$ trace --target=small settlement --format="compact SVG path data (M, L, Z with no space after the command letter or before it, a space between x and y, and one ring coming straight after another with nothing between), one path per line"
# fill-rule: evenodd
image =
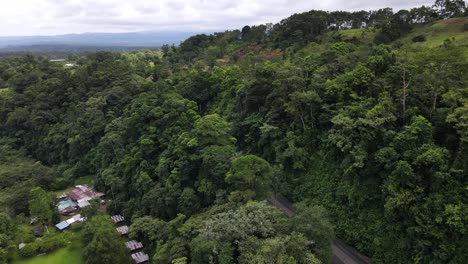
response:
M139 264L146 263L149 261L149 255L143 252L143 248L144 248L142 243L135 240L131 240L125 243L125 244L130 253L133 260L135 264ZM124 216L119 215L110 216L113 223L117 226L116 229L118 233L122 236L127 236L128 232L128 226L123 224L125 220Z
M57 204L57 210L63 215L69 216L71 217L55 225L58 230L62 231L77 223L81 223L86 221L86 218L81 216L81 214L75 214L78 209L90 206L90 200L95 199L100 199L105 194L96 191L92 188L86 185L77 185L69 192L56 196L59 201ZM134 263L138 264L149 263L149 255L143 251L144 247L142 243L135 240L128 240L125 244ZM116 228L116 230L122 237L127 238L129 230L128 226L126 225L124 216L120 215L112 215L111 219ZM22 243L18 245L19 250L26 245Z
M89 201L104 196L104 194L97 192L93 189L86 185L77 185L67 194L63 194L56 197L61 200L57 203L57 208L62 215L70 215L75 213L78 209L86 207L90 205ZM85 221L87 219L83 218L78 214L72 217L57 224L56 227L59 231L61 231L76 223L80 223Z

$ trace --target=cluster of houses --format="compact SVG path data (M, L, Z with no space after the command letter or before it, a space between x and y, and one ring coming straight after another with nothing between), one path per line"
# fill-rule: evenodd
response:
M64 230L69 227L77 223L81 223L85 221L86 221L86 217L81 217L80 213L70 218L59 223L55 225L58 230L60 231Z
M149 255L143 252L143 245L142 243L135 240L132 240L125 242L127 248L130 252L131 253L131 257L133 260L135 264L139 264L146 263L149 261ZM113 215L115 216L111 216L112 222L117 226L116 229L118 233L122 236L127 236L128 234L128 226L123 224L125 220L124 216L118 215Z
M86 217L82 217L81 214L75 214L75 211L90 205L89 201L93 199L100 199L104 194L96 191L88 186L86 185L77 185L69 193L56 196L59 200L57 207L58 211L63 215L69 215L71 217L55 225L58 230L62 231L77 223L81 223L86 221ZM130 253L135 264L149 263L149 255L142 251L144 247L142 243L135 240L126 241L125 244ZM125 218L120 215L115 215L110 217L118 232L123 237L127 237L129 230L128 226L124 224ZM17 248L22 249L26 244L24 243L20 243Z
M60 200L58 203L57 208L62 215L68 215L72 214L79 209L85 207L90 206L90 200L99 198L105 195L103 193L97 192L93 189L86 185L77 185L67 194L63 194L56 197ZM64 230L72 225L76 223L80 223L86 221L86 218L81 217L81 215L77 214L68 219L61 222L56 225L56 228L60 231Z
M93 189L86 185L77 185L67 194L63 194L56 197L60 200L57 206L60 213L64 215L72 213L80 208L86 207L90 205L89 201L104 196L104 193L97 192Z

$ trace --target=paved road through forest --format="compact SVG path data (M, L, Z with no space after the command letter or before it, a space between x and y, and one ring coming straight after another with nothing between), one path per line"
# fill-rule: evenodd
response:
M332 249L333 253L332 262L334 264L369 264L371 263L370 259L360 254L353 248L347 245L342 241L336 238L333 242ZM294 215L294 208L291 202L290 202L284 197L280 195L275 194L270 197L270 203L282 211L286 216L290 217Z

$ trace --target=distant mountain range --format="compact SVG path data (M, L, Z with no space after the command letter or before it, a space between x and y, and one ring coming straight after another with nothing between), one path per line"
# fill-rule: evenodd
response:
M62 46L63 49L86 50L88 46L91 49L115 49L115 47L130 48L156 48L166 44L174 44L178 45L180 42L197 33L198 32L170 32L147 31L143 32L113 33L94 33L72 34L49 36L20 36L4 37L0 36L0 51L40 51L52 47L56 48Z

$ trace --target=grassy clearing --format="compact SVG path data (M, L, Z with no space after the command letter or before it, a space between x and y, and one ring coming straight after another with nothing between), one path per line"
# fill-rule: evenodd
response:
M430 25L416 27L413 31L402 39L402 42L408 45L412 45L413 47L417 47L434 48L443 45L444 41L448 39L455 45L467 45L468 41L468 31L464 31L464 24L468 22L468 18L464 17L462 18L455 18L444 20L437 21ZM427 40L423 42L413 43L412 39L417 36L423 35Z
M378 31L372 28L361 28L359 29L351 29L343 30L339 31L344 41L347 41L355 39L363 43L372 43L374 38Z
M50 253L34 257L25 258L16 253L14 260L10 263L15 264L83 264L82 256L82 252L81 235L80 229L75 230L71 229L64 232L68 232L69 238L69 242L68 246L61 248ZM54 227L49 227L50 232L57 232Z
M31 258L25 259L21 259L11 262L14 264L83 264L82 257L81 247L80 242L76 241L66 247L49 254Z
M84 176L79 178L74 181L74 184L77 185L82 185L87 184L85 185L93 186L94 184L93 176L87 175L89 176Z

